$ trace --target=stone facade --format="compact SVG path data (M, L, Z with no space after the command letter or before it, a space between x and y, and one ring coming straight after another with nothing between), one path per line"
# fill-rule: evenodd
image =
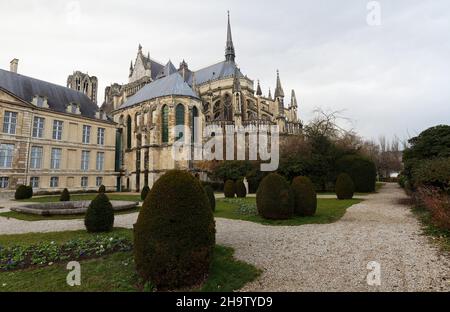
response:
M302 131L302 125L298 117L298 106L295 93L292 89L290 103L286 109L285 104L285 97L279 73L277 71L275 94L273 99L270 93L266 97L262 93L259 80L255 86L255 81L243 75L235 60L235 51L232 39L230 22L228 18L227 38L224 61L195 71L190 70L184 59L177 70L170 61L164 66L150 59L150 55L144 56L140 44L135 62L130 64L129 83L124 85L114 84L106 89L105 100L102 109L108 112L118 124L121 134L120 161L122 189L138 191L145 185L151 185L165 171L176 168L196 170L195 165L192 161L175 161L171 153L176 134L170 132L166 141L162 132L165 125L162 117L164 108L167 104L168 110L168 126L171 130L177 123L176 108L181 104L184 108L184 126L193 131L192 116L197 115L200 121L195 128L197 134L201 133L206 125L217 125L223 127L227 125L243 126L278 125L281 133L287 135L296 135ZM199 137L193 141L197 142L203 138Z
M0 194L8 193L12 195L18 184L32 185L35 193L56 192L68 187L69 191L80 191L97 190L100 184L105 185L108 190L115 190L117 179L115 164L115 150L117 125L99 112L95 104L83 98L83 94L55 85L0 70ZM56 88L61 93L68 92L64 98L73 97L73 102L67 103L59 107L58 99L51 96ZM89 157L85 157L84 166L82 166L82 156L83 151L89 152ZM5 80L15 81L13 90L7 90L6 87L12 85ZM39 92L39 96L30 96L28 92ZM82 104L74 102L77 99L82 100ZM60 110L67 106L65 111Z

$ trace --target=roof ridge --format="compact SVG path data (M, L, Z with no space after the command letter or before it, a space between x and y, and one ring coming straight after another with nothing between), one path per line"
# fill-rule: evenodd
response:
M20 76L25 78L30 79L37 81L41 83L46 83L44 84L50 85L61 88L63 88L71 92L77 93L83 96L84 96L90 100L88 96L84 93L80 91L61 85L51 82L25 75L13 72L6 70L0 68L0 71L2 71L8 74Z

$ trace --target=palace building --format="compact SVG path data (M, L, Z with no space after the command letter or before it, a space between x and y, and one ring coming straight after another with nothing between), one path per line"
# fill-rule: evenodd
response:
M11 62L10 71L0 70L0 196L10 196L19 184L32 185L35 192L58 192L67 187L70 191L81 191L96 190L102 184L110 190L116 190L115 146L116 142L116 124L107 118L106 114L102 113L94 102L82 92L22 75L17 73L18 59Z

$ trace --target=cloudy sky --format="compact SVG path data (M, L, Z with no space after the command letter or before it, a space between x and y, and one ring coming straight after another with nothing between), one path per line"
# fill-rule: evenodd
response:
M231 10L233 37L237 56L236 60L244 73L253 79L260 79L264 94L275 86L276 70L280 70L283 85L286 95L294 88L300 101L299 115L305 123L312 117L314 108L320 107L326 110L345 110L341 113L352 120L346 126L351 127L369 139L383 135L404 138L415 135L429 126L450 122L450 2L446 0L382 0L368 7L369 0L310 0L244 1L240 0L214 1L167 0L163 1L113 0L90 1L40 0L0 0L2 34L0 40L0 68L8 69L10 60L15 57L20 59L18 73L64 85L69 74L76 70L85 71L100 78L99 105L103 100L104 88L112 82L127 83L129 63L136 55L138 44L155 59L165 63L170 59L176 66L184 58L194 70L223 60L226 30L226 11Z

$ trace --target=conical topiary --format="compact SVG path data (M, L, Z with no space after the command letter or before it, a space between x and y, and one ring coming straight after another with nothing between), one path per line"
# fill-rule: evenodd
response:
M236 190L236 186L234 181L232 180L228 180L225 182L224 189L224 196L227 198L234 198L235 196Z
M70 201L70 194L67 188L64 188L64 189L61 194L60 197L60 201Z
M143 200L145 200L147 196L150 191L150 189L148 185L145 185L142 190L141 193L141 200L145 201Z
M106 188L103 184L99 187L98 192L99 193L105 193L106 192Z
M107 232L112 230L114 222L114 211L111 203L109 199L105 193L99 193L95 199L91 202L87 210L85 217L85 225L88 232Z
M173 170L166 173L155 182L141 209L136 223L134 227L134 257L137 271L144 283L148 282L161 289L173 289L198 285L207 277L212 259L213 250L215 245L215 225L211 208L206 193L198 180L187 171Z
M215 211L216 203L214 192L213 188L210 186L208 185L204 187L204 189L208 197L210 204L210 206L213 212Z
M257 207L259 215L264 218L277 220L288 219L293 216L294 210L293 197L288 183L284 177L275 173L271 173L262 180L257 190L256 197Z
M238 180L236 183L235 188L236 186L236 196L239 198L245 198L247 194L247 191L244 183L243 180Z
M338 177L336 181L335 191L336 191L337 198L341 200L348 199L352 199L354 195L355 187L353 181L350 176L346 173L341 173Z
M28 186L22 185L18 185L15 192L15 199L17 200L24 199L28 199L32 197L32 188ZM30 191L31 189L31 193L30 195Z
M317 195L315 191L314 186L310 179L308 177L300 176L293 179L291 186L294 199L294 211L296 215L301 216L312 216L315 214L317 207Z

